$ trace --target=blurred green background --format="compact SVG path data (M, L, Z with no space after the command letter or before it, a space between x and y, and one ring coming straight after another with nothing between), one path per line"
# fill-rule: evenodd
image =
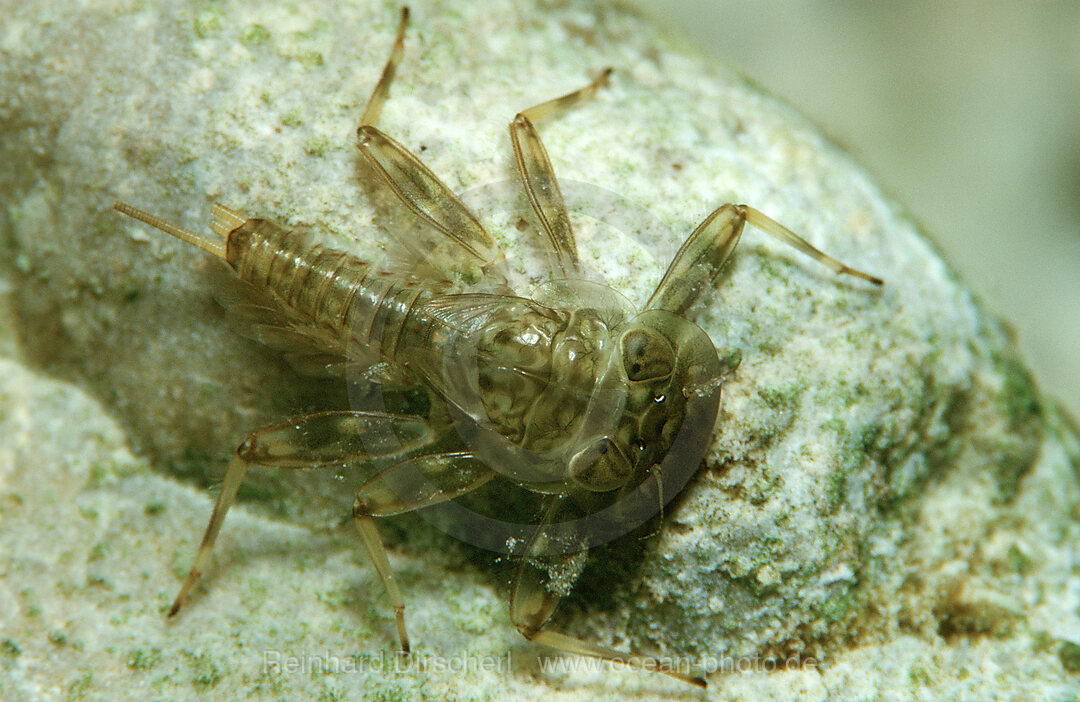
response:
M743 73L811 118L875 175L879 183L912 214L943 249L947 258L987 305L1012 326L1042 388L1065 403L1080 418L1080 3L939 2L935 3L786 1L750 2L695 2L691 0L628 0L668 29L670 35Z

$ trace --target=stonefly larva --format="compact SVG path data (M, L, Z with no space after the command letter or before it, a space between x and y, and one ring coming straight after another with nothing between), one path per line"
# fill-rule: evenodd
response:
M222 258L263 300L253 308L260 339L385 385L419 384L441 410L423 415L352 409L301 415L250 433L232 458L194 563L168 614L175 616L208 563L214 543L248 466L370 471L372 464L387 466L370 476L356 493L352 515L394 608L401 651L409 652L404 601L373 519L452 501L494 480L507 480L543 500L542 515L521 540L508 539L508 551L519 559L513 579L509 618L526 639L564 651L660 672L704 688L704 679L645 656L614 650L546 628L552 613L580 574L585 552L655 515L670 498L670 476L696 470L710 442L719 407L721 366L711 339L685 315L716 282L747 222L834 270L881 286L882 280L838 262L751 206L726 204L713 211L685 241L642 310L635 311L624 297L596 283L581 282L577 245L563 196L534 123L583 102L608 82L610 68L582 89L521 111L509 125L518 175L545 236L553 280L527 298L513 293L500 269L504 257L495 241L459 199L418 158L375 126L403 52L409 9L403 8L391 54L363 113L357 133L360 155L379 181L440 239L441 255L427 260L422 274L382 269L346 252L328 249L273 221L247 217L216 203L211 209L211 237L181 228L119 201L114 209ZM464 290L451 283L451 271L472 270L482 282Z

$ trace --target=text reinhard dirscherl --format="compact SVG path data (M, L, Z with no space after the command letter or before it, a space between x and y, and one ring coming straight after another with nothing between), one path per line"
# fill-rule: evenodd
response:
M262 651L262 674L267 675L353 674L372 672L447 672L454 673L477 672L509 673L511 669L511 652L496 656L475 654L443 655L414 652L407 657L391 652L381 652L375 655L340 655L327 650L322 653L289 653L279 650L267 649ZM769 659L753 657L704 656L693 660L681 657L641 658L634 661L636 667L651 670L704 674L723 673L763 673L814 669L818 662L812 658ZM540 658L539 664L542 669L550 673L600 670L603 666L614 665L597 659L574 656L545 657Z

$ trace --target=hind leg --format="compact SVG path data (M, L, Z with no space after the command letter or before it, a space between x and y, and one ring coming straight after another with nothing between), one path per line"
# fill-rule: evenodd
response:
M367 412L333 411L299 416L252 432L239 448L231 461L191 569L167 616L174 617L187 600L194 585L208 566L214 545L249 466L301 469L312 468L359 469L371 464L374 459L394 460L423 449L437 439L436 434L421 417Z
M389 89L404 53L404 37L410 12L406 7L401 10L401 16L392 50L380 78L369 99L357 129L358 145L361 155L376 175L406 207L432 227L455 243L452 253L466 269L474 265L486 267L501 261L504 257L496 242L454 193L412 153L399 143L374 126L389 94Z
M392 50L378 82L367 104L361 120L362 125L374 124L377 119L388 96L390 86L393 80L404 53L404 37L410 14L409 8L405 6L401 11L400 18Z

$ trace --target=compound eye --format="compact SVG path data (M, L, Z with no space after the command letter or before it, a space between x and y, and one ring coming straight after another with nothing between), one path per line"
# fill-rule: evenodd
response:
M608 492L624 485L630 476L632 469L630 461L616 443L607 437L600 437L573 456L569 463L570 474L576 483L588 490L596 492Z
M672 373L675 363L674 349L664 336L653 330L640 328L627 331L621 338L623 363L628 379L635 382L666 377Z

